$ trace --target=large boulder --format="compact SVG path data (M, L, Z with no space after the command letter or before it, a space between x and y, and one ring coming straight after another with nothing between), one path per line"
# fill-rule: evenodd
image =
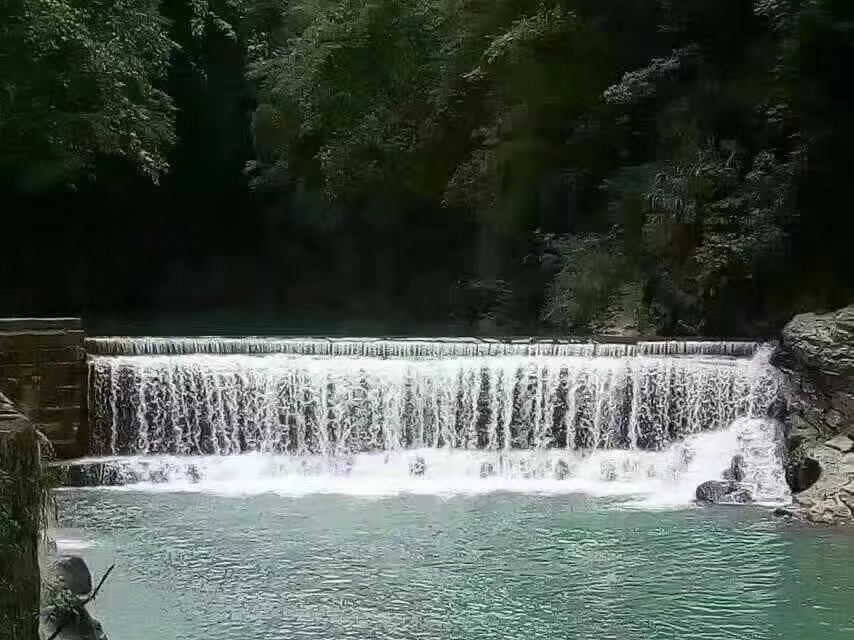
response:
M77 556L61 556L55 563L54 567L58 577L70 591L76 595L83 596L87 596L92 591L92 581L91 574L84 560Z
M39 618L39 638L44 639L53 637L57 640L107 640L101 625L88 611L86 607L92 588L91 574L84 560L76 556L62 556L48 563L42 591L42 606Z
M800 366L838 376L854 376L854 304L835 312L822 315L808 313L796 316L783 330L782 343L785 350Z
M787 379L787 407L785 421L787 432L786 478L793 492L793 509L808 520L821 523L854 523L854 511L851 507L851 482L854 478L854 304L836 312L820 315L810 313L797 316L783 330L781 343L774 356L774 364L783 371Z
M696 498L698 502L708 504L732 505L743 504L747 504L753 501L749 488L739 482L728 480L719 481L713 480L702 483L696 488Z

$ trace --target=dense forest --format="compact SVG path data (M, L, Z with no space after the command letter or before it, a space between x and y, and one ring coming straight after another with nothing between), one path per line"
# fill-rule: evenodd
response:
M854 141L854 1L838 0L3 0L0 10L0 179L3 212L0 293L0 315L83 314L93 331L132 332L135 326L172 333L205 329L211 321L244 333L265 325L281 332L551 334L604 332L681 335L771 335L796 311L842 305L854 297L854 224L848 210L854 185L849 177Z

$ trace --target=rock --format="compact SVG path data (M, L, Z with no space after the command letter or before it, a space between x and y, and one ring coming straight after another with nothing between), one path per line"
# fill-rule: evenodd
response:
M752 502L752 496L748 488L738 482L730 481L718 481L714 480L705 482L698 486L696 490L696 498L698 502L710 504L730 505L737 504L746 504Z
M487 478L495 475L495 470L493 464L488 462L483 462L480 467L480 478Z
M773 511L773 515L776 517L782 517L795 518L799 517L798 511L794 508L790 506L782 506L776 507Z
M115 486L130 484L141 480L136 473L128 470L121 470L114 466L106 463L93 462L89 463L60 464L56 465L64 472L63 485L70 487Z
M729 468L723 472L722 476L724 480L728 480L738 482L742 482L746 476L744 457L740 455L735 455L732 459Z
M613 481L617 479L617 472L616 467L613 462L608 461L602 463L600 470L602 479L608 481Z
M784 470L787 482L791 490L795 493L799 493L808 489L817 482L821 474L821 467L816 460L805 455L791 456L787 457Z
M790 415L786 421L788 438L790 443L794 440L817 440L819 436L819 431L812 424L808 422L801 416L795 413Z
M850 511L854 512L854 480L841 488L840 487L839 495L839 499Z
M91 592L92 588L92 579L91 574L84 560L77 556L70 556L61 556L55 563L55 569L58 576L69 590L76 595L85 596Z
M166 466L149 469L148 481L155 484L164 484L169 481L170 473L172 470Z
M728 482L712 481L707 481L698 486L695 493L697 501L708 503L717 503L727 493L729 484Z
M845 453L854 450L854 442L846 435L839 435L824 443L825 445L838 451Z
M837 524L851 522L854 517L854 493L854 454L845 454L834 448L820 444L814 444L802 447L805 454L814 461L820 470L819 478L807 489L794 494L793 499L794 503L803 509L805 519L818 524Z
M810 369L844 375L854 375L854 304L835 312L822 315L809 313L796 316L783 330L782 339L783 347L795 358L797 362Z
M409 471L410 475L414 476L419 477L424 475L426 471L426 462L424 458L418 455L415 459L410 462L409 467Z
M76 556L62 556L47 564L49 568L43 584L42 605L39 621L40 626L39 637L48 638L55 636L56 640L106 640L101 624L88 612L85 605L87 597L92 590L92 576L84 560Z
M768 409L768 417L769 417L775 420L782 421L785 417L787 412L787 408L785 400L781 395L773 400Z
M809 424L820 425L824 424L824 409L816 403L815 404L806 406L803 410L804 417Z
M831 407L843 415L854 416L854 392L838 391L831 394Z
M570 467L568 463L563 460L559 460L555 466L555 476L557 480L565 480L570 474Z
M187 478L191 483L195 484L201 481L202 475L197 466L192 464L187 467L186 472Z
M101 624L86 610L85 606L79 603L72 605L67 605L64 609L41 616L40 622L42 631L39 635L45 638L50 638L61 624L61 629L54 640L107 640Z
M772 360L787 375L787 453L785 463L786 478L793 492L793 500L798 510L809 521L826 524L854 522L854 496L847 489L854 480L854 304L836 312L822 315L805 314L795 317L783 330L781 343Z
M826 524L831 525L844 523L850 521L852 517L852 511L845 504L833 497L829 497L823 500L815 502L806 512L806 518L810 521L819 524Z
M842 425L845 420L845 418L842 413L834 409L830 409L825 412L824 416L824 420L825 424L835 431Z

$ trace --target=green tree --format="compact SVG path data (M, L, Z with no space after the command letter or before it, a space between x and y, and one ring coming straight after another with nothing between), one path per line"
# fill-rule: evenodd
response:
M155 181L166 169L168 151L174 142L174 109L170 97L160 88L168 69L173 44L167 33L168 25L159 12L159 0L4 0L0 28L0 167L36 184L66 180L91 164L98 153L125 157Z

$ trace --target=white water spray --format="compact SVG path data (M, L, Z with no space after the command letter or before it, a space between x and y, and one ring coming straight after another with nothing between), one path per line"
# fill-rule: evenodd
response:
M699 432L724 428L738 417L764 417L779 393L777 379L761 353L752 359L652 357L504 356L470 358L402 359L273 355L262 356L226 355L92 357L90 364L94 454L202 454L225 455L247 452L337 455L366 451L432 447L499 450L561 447L588 449L626 447L661 449L672 441Z
M239 496L270 493L294 497L326 493L360 496L388 496L401 494L464 495L497 492L517 492L547 494L581 493L593 496L617 498L642 507L676 507L691 504L697 485L711 478L718 478L735 454L743 456L748 473L745 482L757 502L767 504L785 503L789 494L782 471L778 424L766 419L740 419L725 430L693 435L660 451L617 449L586 452L558 449L497 452L429 448L388 452L362 453L344 457L272 455L253 453L229 456L137 456L78 460L79 475L89 475L88 483L113 485L113 489L152 492L192 492ZM410 469L416 459L424 464L423 475L413 476Z
M548 343L446 340L145 339L98 340L94 352L155 355L98 355L89 359L93 454L121 457L91 461L104 482L162 490L205 490L227 493L272 492L294 494L329 492L381 495L400 492L437 493L497 491L568 492L636 496L649 503L685 504L701 481L717 478L736 452L744 457L757 500L773 502L785 495L776 424L766 419L779 395L779 381L768 361L769 351L752 343L672 342L625 344ZM426 466L424 476L412 475L409 467L417 458Z

